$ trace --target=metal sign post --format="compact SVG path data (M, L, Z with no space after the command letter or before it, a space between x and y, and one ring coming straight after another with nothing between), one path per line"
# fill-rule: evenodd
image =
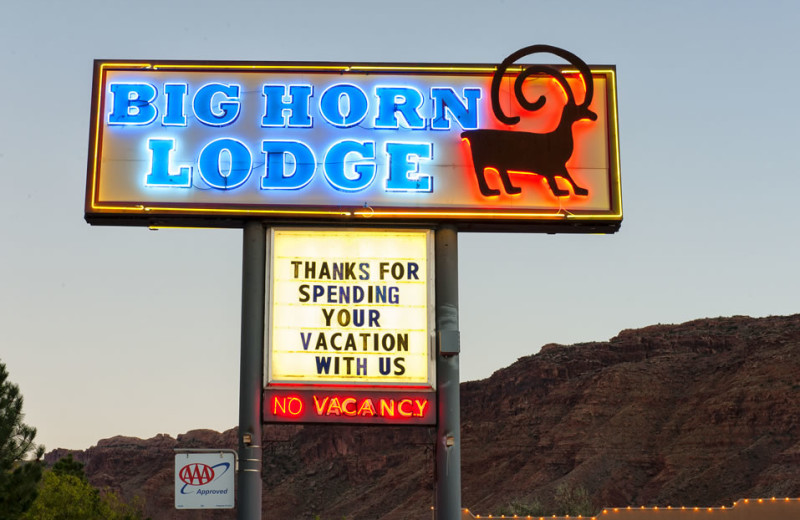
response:
M264 362L263 351L265 304L265 275L266 237L264 227L261 222L248 221L244 227L243 240L240 385L239 428L239 471L238 520L260 520L262 499L262 443L262 382Z
M435 449L435 520L459 520L461 516L461 459L459 355L460 348L458 314L458 255L457 232L455 226L442 226L435 233L436 305L436 318L438 341L437 363L438 421Z

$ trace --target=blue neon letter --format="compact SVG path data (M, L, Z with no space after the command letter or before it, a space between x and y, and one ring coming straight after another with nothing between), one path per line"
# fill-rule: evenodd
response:
M166 99L166 109L162 121L162 126L186 126L188 122L184 113L184 101L187 91L187 84L164 84L164 92Z
M151 158L151 169L147 174L145 180L145 185L152 187L191 187L191 166L180 166L178 173L169 173L171 151L176 148L174 139L157 139L153 138L148 140L148 148L152 151Z
M379 101L378 114L374 123L374 128L399 128L398 112L402 115L408 128L415 129L425 129L425 122L418 112L423 103L423 97L420 91L411 87L377 87L376 91Z
M112 95L112 110L108 117L108 125L146 125L154 121L157 116L157 110L153 103L157 96L157 90L153 85L144 83L111 83L110 88Z
M310 148L300 141L262 141L262 150L266 156L266 171L261 180L261 189L298 189L303 187L311 181L316 169L316 160ZM294 162L294 171L286 175L286 164Z
M431 130L450 130L450 120L448 113L454 117L463 130L478 129L478 116L477 101L481 96L481 88L465 88L463 91L464 103L452 88L447 87L431 88L431 95L434 105L434 116L431 122Z
M261 127L303 127L307 128L312 126L312 119L309 113L309 100L312 94L312 85L289 85L289 95L290 101L286 102L282 99L286 96L286 85L263 85L263 93L265 100L265 112L261 122Z
M240 86L235 84L231 85L227 85L213 83L202 86L197 92L194 97L193 106L194 113L199 121L209 126L215 126L219 127L228 125L234 122L238 116L240 111L239 92ZM215 101L215 97L219 94L224 98L224 101Z
M211 142L201 151L198 162L200 174L203 179L209 186L219 189L233 189L243 184L250 175L252 166L252 156L248 147L238 140L227 138L221 138Z
M334 188L344 191L357 191L365 189L372 183L376 176L375 153L375 143L371 141L364 142L350 141L340 141L332 146L326 154L324 162L324 169L327 180ZM345 172L345 163L349 153L360 155L360 164L355 164L350 171ZM367 162L370 158L374 162Z
M335 126L343 128L355 126L363 120L367 113L368 109L368 101L365 93L358 86L347 84L338 84L327 88L322 95L320 101L320 109L323 116L328 122Z
M433 159L433 143L395 143L387 142L386 151L389 156L389 173L386 183L386 191L393 191L433 192L433 180L431 176L419 172L419 159Z

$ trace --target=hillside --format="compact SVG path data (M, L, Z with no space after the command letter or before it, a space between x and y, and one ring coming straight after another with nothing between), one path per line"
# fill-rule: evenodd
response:
M495 513L512 501L548 500L560 484L585 487L598 505L721 505L743 497L800 496L800 315L754 319L746 317L703 319L679 325L659 325L624 331L609 341L566 346L550 345L483 380L462 384L462 465L463 505L480 514ZM429 518L433 494L433 430L426 428L270 426L264 430L264 518L333 518L399 520ZM164 435L146 440L123 437L108 438L74 456L85 463L91 483L145 497L152 518L233 518L231 512L178 512L173 509L173 447L236 448L236 430L220 433L202 430L172 438ZM52 463L66 452L58 449L47 456Z

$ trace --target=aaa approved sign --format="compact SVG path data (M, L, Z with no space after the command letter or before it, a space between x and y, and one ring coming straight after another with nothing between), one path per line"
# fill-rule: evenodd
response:
M231 451L198 452L175 453L175 509L230 509L234 507L235 499L234 481L235 469L235 453Z

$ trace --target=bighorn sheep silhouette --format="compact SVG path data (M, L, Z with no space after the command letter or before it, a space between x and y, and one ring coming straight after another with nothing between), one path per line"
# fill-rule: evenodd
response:
M510 182L509 171L530 172L545 177L554 196L568 196L570 191L559 188L554 178L560 177L569 182L576 195L588 196L588 190L577 185L568 172L566 164L572 155L574 146L572 125L581 119L597 120L597 114L588 109L593 97L593 86L592 75L588 65L575 55L565 50L547 45L532 45L519 50L508 56L497 69L493 77L491 89L492 110L499 121L508 125L515 125L521 119L517 116L507 117L500 105L500 85L507 68L520 58L536 53L546 53L553 54L567 61L577 69L585 86L585 95L582 103L577 105L573 92L563 74L555 67L544 65L530 65L519 74L514 83L515 96L521 107L529 111L539 110L547 100L542 95L533 103L529 102L522 91L524 81L534 74L549 74L559 83L566 93L567 101L556 129L549 133L538 133L517 131L482 129L465 131L460 136L469 142L476 176L481 193L485 196L500 195L500 190L490 188L486 181L485 168L492 168L497 170L507 194L517 194L523 190Z

